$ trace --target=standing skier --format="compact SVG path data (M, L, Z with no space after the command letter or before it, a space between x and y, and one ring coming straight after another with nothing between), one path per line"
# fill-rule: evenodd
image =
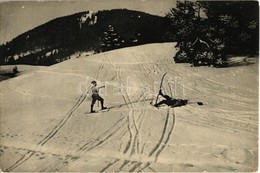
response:
M94 113L95 111L93 109L94 105L96 101L97 100L101 102L101 110L107 109L107 107L104 107L104 100L103 98L99 96L99 90L100 88L104 88L106 86L97 87L97 82L95 81L93 81L91 82L93 86L91 87L92 95L91 111L89 112Z

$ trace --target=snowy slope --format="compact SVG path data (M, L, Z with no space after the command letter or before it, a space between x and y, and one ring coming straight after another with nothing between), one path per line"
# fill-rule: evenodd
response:
M188 64L174 64L172 58L175 52L175 43L166 43L162 44L152 44L122 49L66 61L62 63L0 82L1 100L0 108L1 112L0 140L1 154L0 161L2 170L7 171L102 171L130 171L161 171L253 171L257 169L258 111L258 63L246 66L239 66L219 69L206 67L191 68ZM159 109L152 107L150 102L155 100L161 77L167 71L163 86L164 92L177 98L189 99L191 103L186 106L175 108L169 108L165 106ZM97 80L99 85L106 85L105 89L101 90L101 94L104 98L106 106L111 107L110 111L104 113L88 114L91 100L88 89L92 80ZM197 106L196 101L204 102L204 106ZM100 109L96 103L95 110Z

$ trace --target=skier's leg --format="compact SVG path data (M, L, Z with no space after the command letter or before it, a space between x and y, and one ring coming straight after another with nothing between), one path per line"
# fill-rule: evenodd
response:
M162 95L162 97L163 97L167 100L172 100L172 98L170 96L166 95Z
M173 99L169 96L168 95L164 95L162 92L162 89L161 91L160 89L159 94L167 100L171 100Z
M94 112L93 108L96 101L96 97L94 96L92 96L91 108L91 112Z
M106 109L106 107L104 107L104 99L102 97L98 96L97 99L98 100L101 102L101 109Z
M160 105L168 103L167 102L167 100L163 100L161 101L153 106L158 107L160 106Z

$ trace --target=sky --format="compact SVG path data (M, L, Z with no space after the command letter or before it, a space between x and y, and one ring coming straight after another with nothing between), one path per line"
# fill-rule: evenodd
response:
M161 16L165 16L168 11L175 6L177 0L94 0L60 1L5 1L1 0L0 3L0 44L3 44L21 34L38 26L58 17L64 16L72 14L79 12L90 10L96 12L100 10L111 9L120 9L124 8L132 10L142 11L147 13Z

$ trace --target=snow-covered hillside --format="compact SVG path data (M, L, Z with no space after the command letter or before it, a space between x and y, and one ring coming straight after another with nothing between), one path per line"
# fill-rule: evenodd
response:
M152 44L122 49L94 55L72 59L56 65L27 73L0 83L0 114L0 166L3 171L63 171L77 171L84 172L89 171L106 172L125 171L134 172L141 171L145 172L200 171L253 171L257 170L258 138L258 61L254 64L227 68L191 67L187 64L174 64L172 58L175 52L175 43L165 43L163 44ZM150 102L155 100L161 78L166 71L167 73L163 85L163 91L167 94L176 98L189 99L190 104L181 107L171 108L165 106L158 109L150 105ZM111 108L108 112L89 114L91 100L89 90L91 80L96 80L98 84L107 86L101 93L105 100L105 105ZM196 105L197 101L204 102L203 106ZM96 103L95 110L100 109Z

